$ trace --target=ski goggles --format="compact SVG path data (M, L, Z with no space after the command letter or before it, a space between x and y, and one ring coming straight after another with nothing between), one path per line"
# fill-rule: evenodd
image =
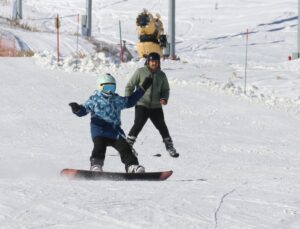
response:
M108 93L115 93L116 89L116 84L108 83L106 84L101 84L100 87L101 87L103 92Z

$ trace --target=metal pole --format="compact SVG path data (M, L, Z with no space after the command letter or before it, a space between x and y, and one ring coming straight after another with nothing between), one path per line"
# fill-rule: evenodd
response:
M17 3L18 7L18 19L22 19L23 18L22 13L22 0L18 0L18 5Z
M297 49L298 59L300 56L299 56L300 54L300 0L298 0L298 41L297 45L298 44Z
M248 58L248 41L249 35L249 31L247 28L246 37L246 48L245 63L245 70L244 85L244 94L246 94L247 80L247 74Z
M122 31L121 26L121 22L119 19L119 30L120 44L121 48L122 46Z
M168 27L169 32L170 48L170 58L172 59L176 59L175 48L175 0L169 0L169 29Z
M87 0L86 4L87 3L86 9L87 13L87 34L85 34L89 37L91 36L92 32L92 0Z
M297 39L297 52L293 52L291 56L288 57L290 61L291 60L299 59L300 57L300 0L298 0L298 24Z
M123 54L124 49L123 51L122 40L122 33L121 22L119 19L119 29L120 43L120 60L122 64L123 60L123 56L124 52Z
M22 19L22 0L15 0L13 3L13 14L12 16L13 20L17 20Z
M78 69L79 55L78 49L79 45L79 30L80 24L79 26L80 21L79 17L80 17L79 13L77 16L77 35L76 50L76 57L77 55L76 60L76 70Z
M59 16L57 13L56 23L57 35L57 63L59 66L60 56L60 50L59 45L60 47L59 40L59 29L60 25Z
M13 5L12 18L13 20L17 20L18 9L17 8L17 1L14 1L12 7Z

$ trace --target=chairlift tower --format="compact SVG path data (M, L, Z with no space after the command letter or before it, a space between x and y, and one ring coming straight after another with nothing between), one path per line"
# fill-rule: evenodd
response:
M297 51L296 53L292 53L292 56L288 58L293 59L299 59L300 57L300 0L298 0L298 25L297 40Z
M13 12L12 19L14 20L18 20L23 18L22 11L22 0L15 0L13 4Z
M169 20L168 18L169 23L168 27L169 33L170 51L170 59L176 59L175 48L175 14L175 0L169 0Z
M297 38L298 36L297 43L297 56L299 59L300 55L299 57L300 53L300 0L298 0L298 34Z
M82 15L82 35L84 36L91 37L92 31L92 0L86 0L86 15Z

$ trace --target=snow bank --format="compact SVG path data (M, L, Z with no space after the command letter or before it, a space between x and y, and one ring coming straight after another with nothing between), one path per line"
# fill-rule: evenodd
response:
M281 96L273 90L267 91L254 84L249 85L246 89L246 93L245 94L244 89L240 84L240 82L236 83L230 80L226 82L221 82L202 76L199 77L191 75L187 76L187 71L193 71L193 64L189 64L180 61L176 63L176 69L174 66L174 61L168 60L164 60L162 64L163 66L163 70L169 75L169 83L173 85L195 87L203 86L209 88L210 90L217 91L235 96L241 99L245 99L253 103L261 103L270 107L282 109L288 112L292 112L300 115L300 96L295 99L288 97ZM65 56L61 58L59 64L57 64L57 58L54 53L43 51L45 52L35 54L34 56L37 64L48 69L60 69L67 72L81 72L101 74L108 72L119 75L120 73L129 77L132 72L143 64L144 60L136 61L132 61L128 63L120 64L119 60L104 53L97 53L93 55L88 55L78 58L75 56ZM277 66L282 69L291 68L296 69L298 61L292 63L290 62ZM176 76L172 76L174 71Z
M103 70L115 68L119 65L119 62L116 58L108 56L106 54L101 52L90 55L77 56L73 55L60 57L59 64L57 61L57 56L53 52L43 51L45 52L38 53L34 55L37 64L44 67L48 69L59 69L63 70L67 72L76 72L74 71L81 72L102 72Z
M257 86L253 85L249 86L246 90L246 91L240 86L236 85L232 82L230 81L226 83L220 83L213 81L209 81L209 80L206 82L201 81L212 89L215 90L219 90L232 95L238 96L247 100L253 103L261 103L265 104L270 107L278 108L283 109L286 111L291 112L298 114L300 114L300 97L296 99L292 99L287 97L281 97L272 92L269 94L264 94Z

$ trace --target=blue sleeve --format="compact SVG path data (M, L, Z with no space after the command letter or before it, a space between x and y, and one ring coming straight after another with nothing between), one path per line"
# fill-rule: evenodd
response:
M127 97L128 99L127 101L126 108L129 108L135 106L136 104L139 100L144 94L144 90L140 88L137 88L133 93L132 95Z
M92 95L82 106L81 104L81 109L73 114L77 115L79 117L85 116L86 115L92 111L94 106L94 102L92 98Z

